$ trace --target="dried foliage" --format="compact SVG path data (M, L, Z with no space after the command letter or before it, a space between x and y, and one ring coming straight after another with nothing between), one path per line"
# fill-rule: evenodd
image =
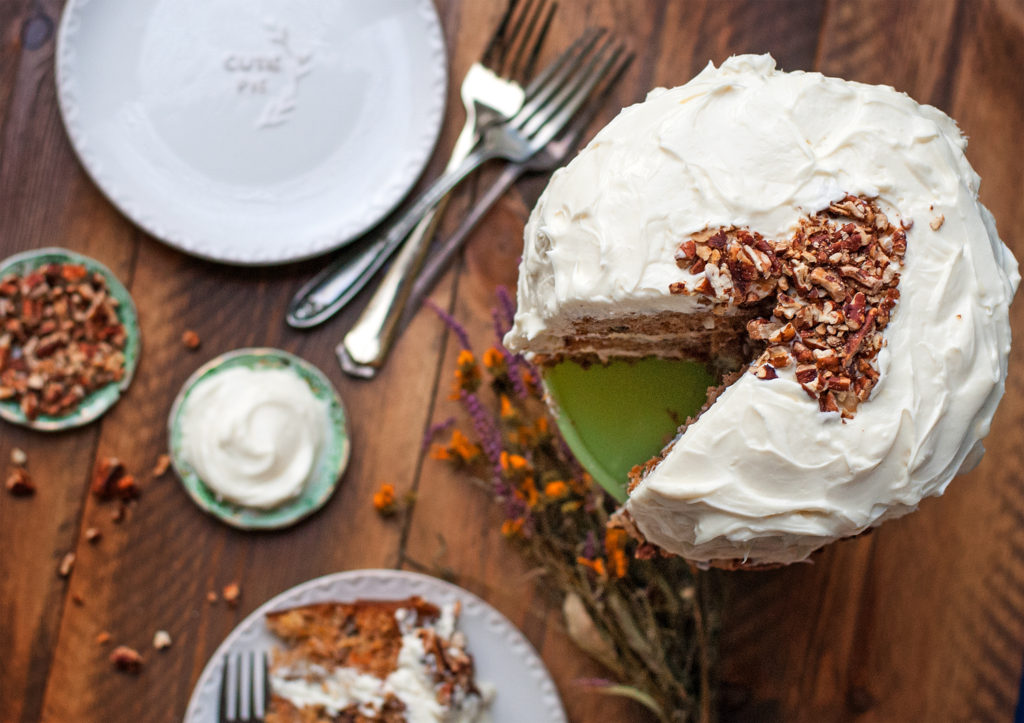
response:
M432 445L431 457L445 461L466 472L489 491L503 511L502 533L516 544L544 574L547 588L558 593L569 634L576 644L608 668L611 679L581 681L595 691L633 698L649 708L664 722L712 720L714 648L719 606L714 577L697 571L680 559L661 556L648 546L640 546L623 531L607 525L615 503L578 464L561 439L545 405L537 370L499 343L504 332L512 323L512 303L504 289L499 289L500 308L493 313L498 342L486 350L478 362L464 329L445 311L434 309L452 328L462 347L457 362L452 398L460 401L468 416L469 430L454 427L446 440Z

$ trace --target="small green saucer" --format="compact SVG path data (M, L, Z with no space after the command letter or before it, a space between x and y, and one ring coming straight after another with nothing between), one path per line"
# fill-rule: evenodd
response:
M270 348L243 348L220 355L200 367L187 380L173 403L168 420L169 448L173 466L187 493L201 509L233 527L250 530L272 530L292 525L322 507L332 495L347 465L350 454L350 442L346 413L339 395L323 372L303 359L281 350ZM260 509L241 506L219 498L198 476L183 454L183 436L181 413L185 402L198 382L235 367L254 369L288 369L308 383L314 397L327 403L329 426L316 468L299 496L271 509Z
M60 431L79 427L94 421L115 404L131 382L137 365L141 347L140 333L136 308L128 291L109 268L94 259L62 248L53 247L31 250L14 255L0 262L0 278L11 273L23 275L51 263L83 265L88 271L101 274L106 281L109 292L118 302L118 319L124 327L126 336L124 377L118 382L112 382L98 389L83 399L71 412L60 416L40 415L34 419L28 419L22 411L18 402L14 400L0 401L0 418L12 423L43 431Z
M698 412L705 402L707 389L716 382L704 365L696 362L648 358L637 361L613 361L606 365L593 364L586 368L572 361L564 361L545 369L541 375L557 410L557 424L569 447L583 466L604 489L620 502L625 501L629 469L657 455L685 420Z

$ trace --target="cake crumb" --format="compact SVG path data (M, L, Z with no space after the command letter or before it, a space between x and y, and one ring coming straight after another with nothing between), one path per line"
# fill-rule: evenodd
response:
M69 576L73 568L76 558L75 552L68 552L63 557L58 568L58 572L61 577L66 578Z
M157 630L154 635L152 644L155 649L159 650L163 650L171 646L172 640L168 632L163 630Z
M206 597L207 602L211 604L215 604L219 599L218 595L215 591L211 590L207 592Z
M223 587L222 596L224 600L229 606L233 607L237 606L240 596L240 585L236 582L232 582Z
M944 215L940 214L939 216L933 219L930 223L930 227L933 231L937 231L943 225L945 220Z
M184 332L182 336L182 343L188 350L193 351L198 349L201 343L199 335L193 330L189 329Z
M27 454L21 448L15 447L11 449L10 457L11 463L22 468L27 464L28 460Z
M114 649L109 658L114 667L119 671L136 674L140 672L145 661L138 652L132 648L122 645Z
M106 631L101 631L95 638L95 642L99 645L104 645L110 641L111 637L110 633Z

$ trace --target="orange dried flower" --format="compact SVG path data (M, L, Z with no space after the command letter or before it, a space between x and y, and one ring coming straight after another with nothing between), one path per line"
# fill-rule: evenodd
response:
M483 363L487 369L493 371L503 366L504 362L504 358L500 351L495 347L491 347L485 351L483 357Z
M509 519L505 520L502 524L501 529L502 534L506 537L511 538L521 534L525 519L521 518Z
M507 395L502 394L500 397L500 415L502 419L507 420L515 419L518 415L511 401Z
M479 386L481 382L481 372L473 354L467 349L463 349L459 352L455 372L455 383L451 399L458 400L460 391L474 392Z
M508 474L513 475L516 473L521 473L528 474L531 469L528 461L523 456L516 454L510 454L506 451L501 451L500 462L502 470Z
M591 570L601 578L605 578L607 574L603 558L598 558L591 560L580 555L577 559L578 564Z
M545 496L557 500L566 497L569 493L569 486L563 481L558 480L549 482L545 486Z
M533 476L527 476L520 485L516 495L524 500L530 508L536 507L539 502L539 496Z
M395 489L393 485L389 483L383 483L378 490L373 496L373 504L378 513L385 517L393 515L397 510L395 493Z
M628 558L625 551L628 536L625 530L618 528L611 528L606 531L605 538L605 549L610 569L614 577L618 579L624 578L628 570Z
M459 429L454 429L449 444L445 445L436 444L432 446L430 456L435 459L454 461L470 462L481 454L481 448L472 442Z

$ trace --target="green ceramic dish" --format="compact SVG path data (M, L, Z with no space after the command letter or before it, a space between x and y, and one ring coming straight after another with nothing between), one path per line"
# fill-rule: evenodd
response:
M347 465L350 454L350 442L346 413L341 400L330 381L317 367L285 351L269 348L245 348L223 354L209 361L190 376L176 398L169 415L169 448L173 466L187 493L201 509L234 527L251 530L277 529L291 525L321 508L332 495ZM182 409L191 392L200 381L235 367L254 369L288 369L308 384L315 397L327 403L329 429L314 472L299 496L271 509L260 509L241 506L221 499L203 483L183 455Z
M568 445L580 462L601 486L620 502L625 501L629 469L657 455L667 442L673 438L679 425L700 410L706 399L706 390L716 382L702 363L649 358L634 362L614 361L605 366L595 364L585 368L571 361L565 361L544 370L543 377L546 388L557 410L557 424Z
M118 317L126 332L125 361L124 376L120 382L112 382L95 391L84 399L69 413L59 416L41 415L31 420L24 415L18 402L14 400L0 402L0 417L9 422L44 431L60 431L85 425L97 419L116 403L131 381L138 363L141 346L137 312L133 301L128 291L108 268L94 259L62 248L44 248L19 253L0 262L0 278L11 273L24 275L50 263L83 265L91 272L99 273L105 278L109 292L118 302Z

